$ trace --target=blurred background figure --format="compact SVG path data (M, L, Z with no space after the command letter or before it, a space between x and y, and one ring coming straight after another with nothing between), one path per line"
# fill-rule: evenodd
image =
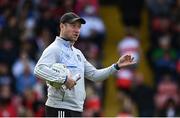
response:
M129 0L119 0L118 9L119 7L119 12L123 13L122 14L122 21L125 27L126 28L128 29L133 27L137 29L139 29L141 25L141 16L144 5L144 0L135 0L137 1Z
M157 112L157 116L166 117L176 117L180 115L179 108L176 104L174 100L172 99L168 99L165 104L163 108L159 111Z
M98 94L98 92L96 92L94 87L92 85L88 85L86 89L87 91L87 97L85 102L85 106L84 110L85 109L83 113L83 117L101 117L102 115L102 113L101 108L102 110L101 100Z
M131 90L131 98L136 105L137 107L138 113L139 115L137 116L143 117L154 116L154 107L155 109L154 102L154 89L148 85L145 84L144 80L146 76L144 76L144 74L140 72L136 72L135 75L133 82L133 84Z
M3 117L17 117L18 115L18 107L20 106L16 106L15 101L16 100L14 96L11 91L10 82L11 81L6 80L2 80L1 78L0 86L1 84L0 89L0 116Z
M172 74L174 79L178 80L178 78L176 78L176 62L178 58L178 54L177 50L173 47L172 48L171 41L171 36L167 34L164 35L158 38L158 46L155 48L149 51L149 62L155 74L155 83L157 83L161 80L159 80L160 76L167 72Z
M120 118L123 117L133 117L134 115L133 116L133 111L134 107L132 102L131 99L127 98L126 97L123 101L122 110L120 110L120 111L116 117Z
M119 41L117 48L118 50L118 54L121 55L128 53L132 54L134 58L134 59L138 64L140 57L140 48L141 50L139 38L137 33L135 33L137 32L132 30L134 29L127 29L125 33L127 34Z

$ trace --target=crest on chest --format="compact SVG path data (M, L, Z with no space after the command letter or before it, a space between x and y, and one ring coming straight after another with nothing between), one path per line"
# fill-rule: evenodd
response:
M68 60L71 56L69 54L65 54L65 56Z
M80 61L81 63L81 58L79 54L77 54L77 58L79 62Z

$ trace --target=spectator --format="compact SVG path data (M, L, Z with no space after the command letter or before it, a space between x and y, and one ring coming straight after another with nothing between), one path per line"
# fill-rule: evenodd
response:
M122 106L122 110L118 113L116 117L120 118L123 117L133 117L134 115L133 116L134 106L130 98L125 98L127 99L124 99Z
M81 40L89 40L89 41L94 43L98 45L97 46L101 49L103 48L103 43L105 39L105 35L106 31L104 23L98 13L96 13L95 5L94 7L92 4L88 4L88 5L89 6L84 8L84 13L81 14L82 17L87 21L86 25L83 26L81 30L80 36Z
M16 48L14 42L7 37L5 39L4 37L1 41L3 42L1 43L0 44L0 61L6 62L9 66L9 67L13 64L14 60L17 56L17 53Z
M15 62L12 67L12 72L15 78L17 78L24 73L25 67L25 65L29 67L30 71L30 73L33 73L33 68L34 70L35 65L34 61L29 58L27 52L23 50L22 50L19 57ZM27 64L29 65L26 65Z
M93 87L94 86L89 85L86 87L87 93L87 98L85 102L85 106L83 114L84 117L100 117L102 115L101 112L101 103L100 98L97 93Z
M171 7L172 3L173 5L174 0L146 0L148 9L149 9L150 15L154 16L152 17L157 16L166 15L166 16L170 15Z
M17 112L17 107L13 104L14 98L12 97L11 88L9 84L10 83L4 83L2 84L1 82L0 89L0 117L17 117L18 111Z
M172 99L175 103L175 104L179 105L179 101L180 103L179 99L178 90L178 86L175 82L175 81L172 80L172 76L168 74L164 74L162 77L162 79L158 85L157 88L157 93L156 93L154 98L155 100L155 104L157 111L162 110L164 107L165 109L166 102L170 99Z
M153 98L154 94L154 90L150 87L147 85L145 85L144 80L145 79L142 73L138 73L138 71L135 75L135 78L133 80L133 86L131 90L132 99L135 103L137 106L138 111L138 115L139 117L143 117L154 116L154 102Z
M140 42L137 36L135 36L135 31L134 33L132 29L128 29L127 31L126 29L126 35L119 41L117 49L118 49L118 54L121 55L125 54L126 53L131 53L133 56L135 61L138 62L139 62L140 56Z
M28 88L33 88L34 87L36 83L36 79L32 72L31 73L30 68L27 62L26 64L25 62L24 66L23 73L20 74L16 79L17 83L16 84L16 89L18 93L19 94L23 94L27 87Z
M118 55L121 55L129 53L133 55L135 61L138 63L140 58L140 44L139 40L135 34L135 30L134 32L132 28L126 30L126 34L119 42L117 47ZM119 91L123 91L122 90L128 95L130 95L131 88L133 84L134 74L136 70L136 67L132 67L134 68L125 68L120 71L118 71L116 77L117 77L116 82L117 88L118 86Z
M170 72L174 74L175 76L176 70L176 62L178 55L177 51L171 46L171 39L170 35L164 35L160 37L158 41L158 47L152 50L151 51L149 57L149 61L151 66L154 71L155 75L155 83L158 83L159 80L158 79L163 73Z
M166 101L165 106L162 110L158 111L156 115L159 117L179 117L180 115L180 111L179 107L175 102L174 100L170 98L171 99L169 99Z
M137 1L131 0L120 0L118 6L121 13L122 11L122 18L123 24L124 24L126 28L133 27L137 28L138 30L141 24L141 14L144 4L144 0L135 0Z

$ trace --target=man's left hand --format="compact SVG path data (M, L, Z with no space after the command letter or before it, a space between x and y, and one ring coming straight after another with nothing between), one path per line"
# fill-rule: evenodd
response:
M119 59L117 63L120 69L121 68L126 67L136 64L135 60L134 62L134 56L133 58L131 54L124 54L126 55L122 55Z

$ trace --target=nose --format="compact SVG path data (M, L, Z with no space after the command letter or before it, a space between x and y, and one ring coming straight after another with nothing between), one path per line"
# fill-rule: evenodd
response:
M78 27L76 27L75 30L76 33L80 33L80 28Z

